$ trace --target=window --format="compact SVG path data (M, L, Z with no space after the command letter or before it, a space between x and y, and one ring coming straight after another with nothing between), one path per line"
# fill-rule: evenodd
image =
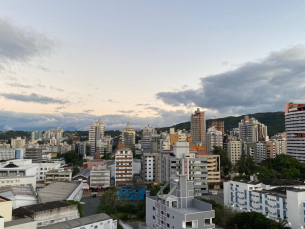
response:
M167 217L170 218L170 216L171 215L167 214Z
M153 207L154 212L155 211L155 207Z

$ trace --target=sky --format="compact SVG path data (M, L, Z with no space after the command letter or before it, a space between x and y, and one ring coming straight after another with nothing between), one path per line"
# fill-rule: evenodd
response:
M245 1L241 0L229 1L209 1L195 0L191 1L169 0L140 1L64 0L47 0L33 1L11 0L0 2L0 130L26 130L45 129L53 127L73 128L85 130L100 117L108 130L122 129L129 121L134 128L142 128L149 124L159 128L190 120L190 115L198 107L205 111L207 118L232 116L260 112L283 111L287 102L305 102L305 33L304 29L305 13L305 1Z

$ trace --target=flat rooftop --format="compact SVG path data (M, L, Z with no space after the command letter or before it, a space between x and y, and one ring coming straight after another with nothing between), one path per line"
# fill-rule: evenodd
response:
M33 187L30 186L32 185L26 185L22 186L16 185L18 186L6 186L0 187L0 197L1 195L8 196L18 196L33 197L37 198L36 197Z
M44 203L48 202L66 200L75 190L80 185L82 185L82 183L70 182L53 182L47 186L43 188L38 191L38 199L40 203Z
M95 223L111 219L111 217L106 214L102 213L100 214L98 214L85 217L71 220L58 223L42 227L39 228L44 229L63 229L78 228L76 227L80 228L89 224Z
M63 201L52 201L54 202L43 203L32 205L20 207L27 210L31 212L39 212L43 211L56 209L58 208L71 206L71 205ZM16 208L15 210L17 210Z
M22 228L25 226L21 226L22 224L31 223L29 222L34 222L36 221L31 218L27 217L28 218L24 218L10 221L4 223L4 228L15 226L20 225L20 226L20 228Z

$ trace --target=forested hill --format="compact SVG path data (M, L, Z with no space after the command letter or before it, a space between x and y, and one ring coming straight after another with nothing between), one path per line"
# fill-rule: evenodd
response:
M263 113L247 114L251 117L249 118L253 117L257 119L260 122L268 126L268 134L270 137L277 133L284 132L285 130L285 119L284 112L266 112L268 113ZM228 117L215 119L216 120L224 121L225 129L226 133L232 129L238 127L238 124L243 117L245 115L242 115L237 117L231 116ZM171 127L175 127L176 131L178 129L183 129L190 130L190 122L183 122L185 123L180 123L175 125ZM158 130L163 131L168 131L170 127L168 127L164 127L162 128L158 128ZM206 120L207 124L207 127L210 126L208 125L210 120Z

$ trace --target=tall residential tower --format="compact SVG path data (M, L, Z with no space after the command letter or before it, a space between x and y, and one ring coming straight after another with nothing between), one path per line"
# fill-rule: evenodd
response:
M194 142L200 142L204 145L206 144L205 140L206 128L205 114L204 111L200 111L200 110L198 107L194 114L191 115L191 132L192 138Z
M99 120L91 125L89 125L89 136L90 150L90 154L93 155L95 154L98 148L99 143L100 145L100 139L101 141L104 137L104 133L105 127L103 121L102 123L100 117Z

